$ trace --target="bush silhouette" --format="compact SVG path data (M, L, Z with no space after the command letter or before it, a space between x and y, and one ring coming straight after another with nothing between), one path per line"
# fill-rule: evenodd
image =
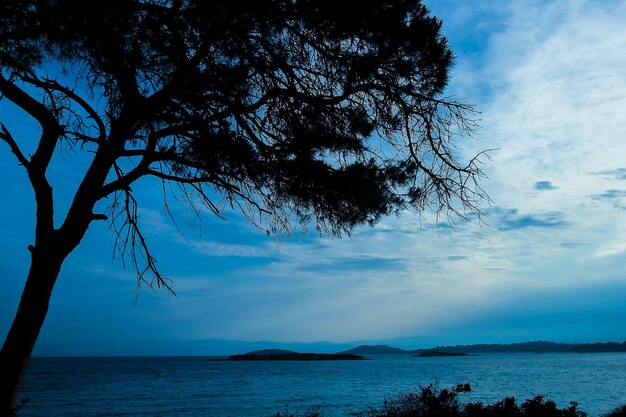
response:
M626 405L622 405L604 416L605 417L626 417Z
M358 417L587 417L586 413L578 409L578 403L571 402L569 407L559 409L556 403L550 400L545 400L543 396L539 395L525 401L518 406L515 397L507 397L492 404L484 404L479 402L461 403L458 398L459 394L472 392L470 384L459 384L454 387L440 389L434 384L419 388L418 392L401 394L392 399L385 400L381 408L372 408L364 412L354 414ZM605 417L619 417L626 416L626 414L621 414L617 411ZM626 412L626 405L620 409L622 413Z

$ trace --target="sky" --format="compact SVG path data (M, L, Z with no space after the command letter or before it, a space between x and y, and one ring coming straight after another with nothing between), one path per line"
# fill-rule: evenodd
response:
M358 342L382 342L401 347L426 347L437 344L506 343L534 340L581 342L626 340L626 64L626 2L613 0L505 1L426 0L433 14L443 19L443 30L456 57L446 95L477 105L481 125L473 138L458 138L459 156L466 159L483 149L496 149L483 167L488 178L482 184L492 201L483 205L484 221L438 223L427 213L421 217L411 213L385 218L377 226L357 228L349 238L321 238L313 232L278 241L265 235L232 212L225 221L207 215L201 224L186 217L184 207L173 206L184 236L164 212L158 184L142 180L135 188L141 205L140 218L161 271L172 280L176 295L136 288L135 272L112 259L112 236L105 224L94 224L81 244L63 266L36 352L97 353L100 346L116 344L116 352L158 352L158 345L179 346L201 342L206 352L225 353L224 341L325 342L347 345ZM34 224L34 199L24 174L5 144L0 143L0 225L0 338L5 336L15 311L27 271ZM71 197L70 186L80 179L79 158L65 154L56 161L50 172L61 214ZM0 118L25 137L29 120L15 109L4 106Z

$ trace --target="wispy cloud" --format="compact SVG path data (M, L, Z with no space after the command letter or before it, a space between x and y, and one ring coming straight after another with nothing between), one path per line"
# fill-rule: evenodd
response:
M567 226L569 223L563 220L563 214L558 212L552 212L544 214L519 214L517 209L510 209L506 210L497 210L498 215L498 224L497 226L499 230L508 230L528 228L532 227L543 228L556 228Z
M626 81L622 75L626 64L626 43L626 6L620 2L561 1L543 2L518 0L494 10L492 2L484 1L470 7L453 2L443 2L439 12L449 11L451 18L443 27L460 27L458 41L468 54L459 53L451 94L463 97L473 94L482 113L482 129L476 142L465 142L466 148L500 148L486 168L490 180L484 185L494 201L494 207L485 210L487 227L473 221L435 227L435 219L410 216L384 219L376 228L360 228L348 239L306 239L286 241L267 263L238 271L239 280L219 284L232 302L246 305L245 310L221 317L219 336L239 337L243 334L282 338L343 340L424 333L484 315L492 315L515 299L544 291L556 292L571 287L615 280L621 268L614 255L623 251L621 236L626 236L623 212L599 200L622 198L617 180L626 178L626 169L620 168L626 156L626 126L622 122L626 105ZM217 252L256 256L270 253L262 243L250 248L217 248ZM481 32L471 40L464 39L463 27L481 23ZM206 254L215 253L216 243L207 245Z
M543 191L553 190L558 189L549 181L539 181L534 184L533 188L536 190Z
M483 124L476 141L462 141L466 154L472 154L472 149L499 148L485 168L490 179L483 184L493 200L493 207L485 209L485 226L475 220L449 225L427 215L423 218L408 214L387 218L374 228L358 228L350 238L320 239L313 236L290 239L278 245L235 217L227 224L208 224L199 240L194 232L183 239L161 211L141 210L140 219L153 240L182 255L171 262L176 269L167 272L180 296L162 303L159 320L175 319L191 329L188 337L293 340L351 340L428 334L508 312L513 304L520 317L537 294L549 293L553 299L568 288L588 288L623 278L626 226L623 209L626 150L626 79L623 72L626 67L626 4L621 1L566 0L562 1L516 0L504 2L431 1L457 51L457 63L449 93L478 104ZM549 307L536 302L533 314ZM191 257L197 265L188 268Z
M626 168L619 168L615 169L597 172L590 173L594 175L599 175L605 177L613 179L622 180L626 180Z
M608 242L597 249L593 255L597 258L602 258L619 255L623 254L626 250L626 241L622 240L618 240L616 241Z
M596 201L607 201L611 203L615 207L621 209L626 209L626 190L618 189L610 189L599 194L595 194L590 197Z
M263 245L231 244L224 243L213 241L199 240L195 239L193 240L186 240L185 242L191 249L207 256L216 257L226 257L230 256L239 257L258 257L271 258L277 255L275 247L269 244Z

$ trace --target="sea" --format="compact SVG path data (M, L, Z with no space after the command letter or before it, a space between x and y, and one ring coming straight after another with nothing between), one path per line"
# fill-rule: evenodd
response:
M553 354L486 354L462 357L415 357L411 355L371 355L368 361L217 361L207 357L33 357L18 397L30 399L19 412L20 417L170 416L191 417L271 417L278 415L298 415L313 407L319 407L324 416L337 417L383 405L383 401L433 383L442 388L462 383L471 383L472 391L459 397L461 401L493 402L512 395L519 401L541 395L563 407L574 401L591 417L600 416L626 403L626 353Z

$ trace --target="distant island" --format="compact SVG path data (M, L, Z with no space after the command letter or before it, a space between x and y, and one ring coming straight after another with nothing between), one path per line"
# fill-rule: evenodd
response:
M463 345L436 347L429 350L438 350L453 353L551 353L591 353L614 352L626 352L626 342L620 343L610 342L606 343L578 344L559 343L544 341L529 342L508 344L485 344Z
M438 346L433 348L408 350L392 347L385 345L361 345L352 349L339 352L341 354L375 355L382 354L408 354L419 355L424 352L435 351L442 353L462 353L466 354L495 353L581 353L626 352L626 342L620 343L615 342L601 343L582 343L578 344L560 343L545 341L528 342L508 344L481 344L446 346Z
M461 356L471 356L471 355L467 353L455 352L457 353L439 351L435 350L427 350L429 351L424 351L418 354L412 356L421 357L440 357Z
M293 351L277 349L264 349L266 350L255 351L243 354L229 356L227 360L232 361L323 361L346 360L364 360L365 358L359 355L339 353L332 354L312 353L301 353Z
M374 345L376 346L368 345L362 345L351 349L339 352L341 354L371 355L372 354L401 354L410 353L410 351L405 350L398 348L391 347L386 345Z
M438 357L471 356L475 354L500 353L593 353L626 352L626 342L620 343L615 342L601 343L572 344L543 341L506 344L478 344L470 345L438 346L433 348L408 350L393 347L386 345L361 345L354 348L336 353L302 353L290 350L278 349L266 349L253 351L243 354L237 354L226 357L208 359L211 360L244 361L326 361L349 360L363 360L371 358L362 355L391 355L400 354L411 355L415 357Z

